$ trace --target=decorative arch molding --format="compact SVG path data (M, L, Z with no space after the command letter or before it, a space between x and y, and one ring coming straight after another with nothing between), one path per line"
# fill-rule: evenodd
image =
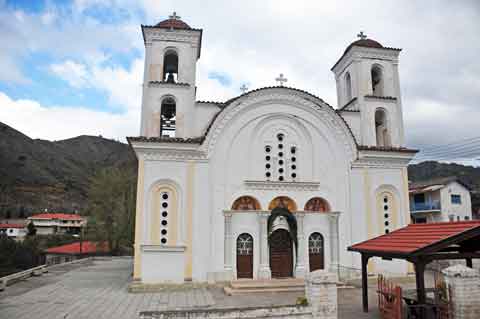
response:
M247 195L245 195L237 198L233 203L231 207L232 212L233 211L240 210L251 210L249 211L256 210L261 210L261 206L260 203L255 197Z
M384 184L377 187L375 191L376 209L376 217L378 229L378 233L381 234L389 233L391 231L399 227L402 224L401 213L403 210L401 203L400 193L396 187L390 184Z
M307 211L326 213L331 211L331 206L329 202L323 198L321 197L314 197L309 199L305 205L304 210Z
M297 205L295 201L289 197L287 196L278 196L271 200L268 206L268 210L272 211L276 208L288 209L288 211L293 212L297 211Z
M216 115L210 127L207 132L205 141L201 146L208 154L212 153L217 143L221 133L231 120L244 114L250 110L261 105L280 103L292 105L310 113L313 117L311 123L315 126L314 120L320 120L333 132L338 136L344 146L348 156L352 161L356 156L356 141L354 136L344 119L329 105L317 97L304 91L282 87L273 87L252 91L230 101L226 103L227 106Z

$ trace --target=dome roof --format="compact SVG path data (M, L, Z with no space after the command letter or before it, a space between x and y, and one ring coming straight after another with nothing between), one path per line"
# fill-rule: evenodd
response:
M179 19L175 19L171 18L162 21L155 25L157 27L164 28L183 29L191 29L191 27L186 23Z
M353 46L365 47L372 48L384 48L384 46L378 42L374 40L370 39L361 39L352 43L346 48L345 53L350 50Z

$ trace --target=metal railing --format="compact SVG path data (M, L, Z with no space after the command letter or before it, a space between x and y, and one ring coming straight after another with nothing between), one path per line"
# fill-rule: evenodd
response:
M46 264L32 268L19 272L8 275L0 278L0 291L4 290L10 285L21 280L34 276L40 276L44 273L48 272L48 269L63 265L74 264L85 261L94 259L92 257L85 257L87 258L82 258L71 261L61 263L53 264Z
M414 203L410 205L410 210L413 211L424 211L437 210L441 210L441 206L440 201L434 201L432 202L418 203Z

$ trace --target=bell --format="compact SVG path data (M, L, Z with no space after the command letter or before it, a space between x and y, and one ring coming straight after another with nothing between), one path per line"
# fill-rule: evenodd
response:
M283 229L289 232L290 232L290 228L287 220L285 216L277 216L273 222L272 223L271 231L270 234L279 229Z
M169 83L175 83L175 81L173 73L168 73L167 80L166 82Z

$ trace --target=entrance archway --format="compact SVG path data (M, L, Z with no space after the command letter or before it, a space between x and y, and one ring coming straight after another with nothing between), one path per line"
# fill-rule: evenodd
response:
M249 233L244 233L239 235L237 239L236 247L237 263L237 278L253 278L253 238Z
M324 269L324 241L323 237L320 233L316 232L310 235L308 240L309 246L309 266L310 272L320 269Z
M288 231L284 229L278 229L273 232L270 236L270 265L272 278L278 278L293 277L293 245L291 237Z

